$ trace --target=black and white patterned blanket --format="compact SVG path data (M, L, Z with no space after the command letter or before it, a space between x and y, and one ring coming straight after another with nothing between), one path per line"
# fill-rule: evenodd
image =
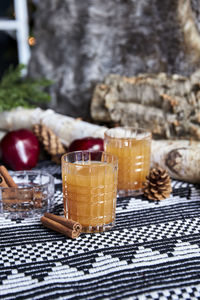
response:
M142 196L134 198L119 198L117 204L117 220L116 225L111 231L95 234L82 234L77 240L72 240L43 227L39 220L30 219L20 220L13 220L0 218L0 299L114 299L200 299L200 186L181 182L173 181L173 192L171 197L158 203L148 200ZM62 214L63 209L61 184L60 167L47 162L37 166L54 175L56 185L54 213Z

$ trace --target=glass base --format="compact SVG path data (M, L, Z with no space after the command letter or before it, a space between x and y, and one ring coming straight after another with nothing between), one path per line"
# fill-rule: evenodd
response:
M82 232L85 233L98 233L110 230L115 224L115 221L112 222L108 224L93 226L92 225L88 226L82 226Z
M43 208L39 209L29 208L26 210L21 210L18 208L16 208L16 211L11 211L5 207L0 209L0 217L7 219L15 220L22 219L30 218L39 219L42 217L45 212L50 212L51 210L51 206L45 203L43 203ZM51 200L53 201L53 197Z
M135 197L134 196L142 195L144 193L144 189L142 188L135 190L118 190L117 193L117 197L122 197L131 196Z

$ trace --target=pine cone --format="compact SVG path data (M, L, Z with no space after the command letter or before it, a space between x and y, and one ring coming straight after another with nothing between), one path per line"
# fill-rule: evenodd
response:
M172 192L171 181L170 177L165 169L159 168L153 168L150 172L149 176L147 177L147 181L145 185L144 191L144 195L150 200L163 200L169 197L171 192Z
M51 155L53 161L57 163L60 163L60 159L62 155L62 154L66 153L66 151L58 136L49 128L46 126L42 124L35 124L33 127L33 131L42 145L43 145L44 149L47 153Z

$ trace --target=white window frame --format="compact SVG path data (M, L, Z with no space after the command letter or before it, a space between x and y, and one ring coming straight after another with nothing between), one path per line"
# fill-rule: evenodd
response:
M16 36L18 51L18 62L22 64L28 65L28 64L30 57L30 49L28 41L29 35L28 15L27 0L14 0L15 18L15 20L5 20L0 19L0 30L9 31L14 31L16 32Z

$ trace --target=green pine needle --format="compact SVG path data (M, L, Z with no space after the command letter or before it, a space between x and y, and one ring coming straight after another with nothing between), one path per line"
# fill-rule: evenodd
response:
M50 95L44 89L52 84L53 82L49 80L45 79L38 79L38 80L27 78L22 78L21 73L25 66L21 64L16 67L17 68L10 67L6 73L3 76L0 83L0 111L10 110L19 106L26 107L33 107L39 104L45 103L50 101Z

